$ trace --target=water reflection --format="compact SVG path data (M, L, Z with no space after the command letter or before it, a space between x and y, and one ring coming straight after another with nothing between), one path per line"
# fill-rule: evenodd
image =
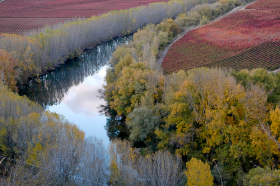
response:
M87 78L85 78L84 82L78 86L74 86L69 89L67 96L63 99L63 103L68 106L68 108L77 113L85 113L88 117L92 117L97 115L98 113L99 115L99 109L98 107L105 104L103 99L101 99L96 95L100 94L98 92L102 87L101 81L102 83L106 74L106 66L104 66L101 70L93 76L91 76Z
M132 36L125 38L117 39L113 41L99 46L92 50L88 51L77 59L68 62L60 68L45 75L41 76L32 80L19 91L19 95L26 95L29 99L38 103L50 111L64 115L66 119L78 125L83 130L84 130L87 136L93 135L103 139L105 145L108 145L109 141L105 127L107 118L99 113L100 105L106 105L105 101L99 98L98 90L102 88L108 62L117 46L132 39Z
M68 90L72 87L80 84L84 81L86 77L92 76L108 63L112 53L115 51L117 45L124 43L131 39L131 35L130 37L117 39L113 41L99 46L92 50L88 51L77 59L69 61L60 68L52 72L29 81L29 83L22 88L19 92L20 95L26 95L29 99L38 103L43 106L49 106L61 103ZM103 79L99 79L100 83L103 84Z

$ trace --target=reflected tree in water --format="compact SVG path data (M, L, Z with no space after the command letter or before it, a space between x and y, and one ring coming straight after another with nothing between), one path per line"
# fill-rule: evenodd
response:
M125 122L126 118L125 115L118 115L116 111L110 107L109 102L108 104L107 100L105 105L100 105L99 110L99 112L107 117L105 128L107 132L107 136L108 136L110 140L121 139L128 139L130 134L130 131L128 127ZM101 99L105 99L105 89L98 90Z
M31 80L19 90L19 95L26 95L29 99L38 103L43 107L50 106L55 104L59 104L63 99L67 92L71 87L76 86L83 82L85 78L93 75L99 71L103 67L107 64L113 53L116 49L117 45L124 43L132 39L132 36L125 38L120 38L115 40L96 47L92 50L88 50L80 57L70 61L68 61L63 65L55 70L42 76L40 76Z

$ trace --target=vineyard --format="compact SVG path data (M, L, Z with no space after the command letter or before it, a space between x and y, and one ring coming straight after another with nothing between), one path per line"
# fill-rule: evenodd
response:
M273 70L280 67L280 42L267 42L255 47L254 47L247 51L229 58L224 59L217 62L211 63L204 66L211 67L231 67L236 70L248 69L259 68L266 68L270 70Z
M58 25L72 21L74 21L77 19L73 18L0 18L0 33L7 33L14 34L23 35L30 31L35 30L37 31L39 29L48 26L46 27L52 28L56 27Z
M118 10L127 9L138 6L145 5L156 2L165 2L169 0L113 0L109 1L103 0L26 0L22 1L14 0L8 0L1 2L0 11L0 33L8 33L23 34L27 31L39 29L47 25L51 27L79 18L87 18L93 16L97 16L108 12L114 10Z
M185 70L201 66L218 66L232 68L238 70L245 68L250 69L259 67L263 67L273 69L280 66L280 52L279 48L280 38L280 7L280 1L272 0L267 0L265 1L259 1L247 7L220 20L194 30L188 33L182 38L172 45L164 59L162 65L165 72L168 73L175 72L181 69ZM272 3L274 6L270 8Z
M248 9L256 9L260 10L271 9L279 9L280 7L280 5L279 0L260 0L255 3L245 8Z

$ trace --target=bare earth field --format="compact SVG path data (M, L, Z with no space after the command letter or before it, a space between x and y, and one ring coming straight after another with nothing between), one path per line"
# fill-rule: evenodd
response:
M2 2L0 1L0 33L15 33L20 34L26 31L41 28L45 25L49 25L51 26L62 22L69 21L69 18L86 18L90 17L94 15L97 16L108 12L114 10L122 10L147 4L157 2L166 2L169 0L26 0L22 1L16 0L6 0Z

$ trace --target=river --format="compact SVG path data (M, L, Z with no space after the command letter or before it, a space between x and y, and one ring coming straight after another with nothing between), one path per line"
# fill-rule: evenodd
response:
M109 140L105 127L107 118L99 113L99 106L105 104L104 100L99 98L100 95L98 91L104 83L104 79L110 58L118 45L125 43L132 39L132 35L128 37L120 38L98 46L92 50L88 50L82 55L74 60L69 61L61 67L47 74L31 80L23 88L19 90L19 95L26 95L29 99L38 103L48 110L65 116L68 121L76 124L79 128L85 132L86 136L94 136L103 140L105 146L108 146Z

